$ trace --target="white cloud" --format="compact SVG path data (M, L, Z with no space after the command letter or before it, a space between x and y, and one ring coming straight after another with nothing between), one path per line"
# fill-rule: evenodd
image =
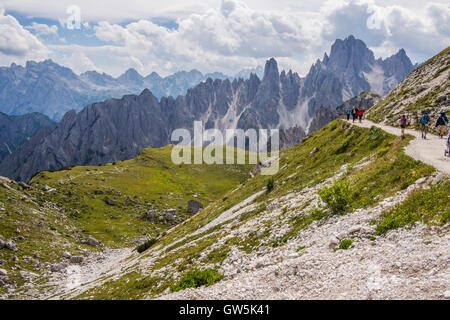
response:
M178 29L172 30L159 26L147 20L142 20L123 26L103 21L94 27L97 37L102 40L111 42L116 46L115 51L122 58L134 62L134 67L141 70L145 73L155 70L163 74L183 69L198 68L202 71L216 70L232 74L241 68L252 67L262 63L269 57L275 57L294 62L293 57L297 55L303 56L323 45L318 39L320 35L320 28L316 28L318 22L314 21L315 26L311 24L311 15L296 14L290 13L281 14L274 12L259 11L251 9L243 3L235 1L225 0L219 8L211 9L202 14L193 14L186 18L177 20ZM168 60L172 64L167 65Z
M400 6L395 4L382 6L376 5L374 1L339 1L336 8L324 12L327 21L323 35L328 40L345 37L351 33L363 40L376 52L390 54L403 47L415 61L422 61L448 46L450 42L450 8L448 4L432 3L423 4L421 9Z
M50 26L46 24L41 24L34 22L33 22L31 26L24 27L27 28L25 29L31 30L36 34L39 36L56 35L58 34L58 27L55 25Z
M49 52L45 45L36 37L27 30L11 15L5 15L4 11L0 9L0 60L4 66L14 62L23 64L27 60L32 60L30 59L39 60L45 58Z
M414 62L421 62L446 47L450 41L449 34L450 12L447 1L441 0L425 4L421 1L365 0L343 0L304 2L293 0L218 0L192 1L165 0L163 6L160 2L136 0L121 1L115 0L105 0L91 1L81 0L75 2L81 9L83 29L92 28L97 38L109 42L108 46L92 43L87 46L74 45L69 39L67 44L49 45L53 56L59 57L58 61L75 65L77 60L81 60L79 70L98 67L115 76L133 66L144 75L155 70L163 75L181 70L198 69L203 72L220 71L231 75L243 68L253 68L264 63L267 58L276 57L282 68L291 68L303 75L307 73L311 64L328 50L336 38L346 38L350 33L361 39L379 56L386 57L404 48ZM66 8L74 2L41 0L38 5L34 0L3 0L5 8L29 15L56 19L63 26L66 20ZM178 28L168 29L148 20L155 17L176 20ZM135 21L127 24L118 24L125 21Z

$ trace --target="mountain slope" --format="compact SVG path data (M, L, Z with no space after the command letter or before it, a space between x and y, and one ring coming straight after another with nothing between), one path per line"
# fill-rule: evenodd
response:
M423 110L428 110L431 116L432 127L441 111L450 111L450 47L449 47L423 64L405 78L394 90L384 97L379 102L369 113L368 117L375 122L383 122L390 125L398 126L398 121L402 114L406 114L411 121L412 125L418 127L418 123Z
M34 135L42 128L52 128L57 125L47 117L38 113L29 114L22 116L9 116L0 112L0 162L8 155Z
M116 260L116 264L103 274L97 274L95 282L84 282L73 290L55 289L51 294L55 298L102 299L185 298L215 299L222 298L246 299L289 298L361 299L380 298L441 298L448 285L446 253L448 238L448 202L450 182L445 177L432 186L431 181L439 181L434 169L406 156L402 150L410 138L403 139L386 133L377 128L363 129L337 120L293 148L282 153L280 166L282 170L273 177L274 187L270 192L265 189L269 177L257 176L247 181L188 220L174 228L143 254L131 253L126 259ZM226 278L211 287L182 291L169 296L160 295L170 293L170 288L191 270L206 270L214 267ZM320 196L321 190L343 179L349 180L347 206L341 214L334 214ZM418 208L414 216L403 214L412 206ZM351 240L351 246L339 249L343 240ZM413 230L401 229L409 225ZM424 290L413 290L418 287Z
M105 258L112 248L134 247L152 238L164 234L169 228L188 219L193 214L188 211L188 200L199 200L205 206L221 197L249 177L250 167L244 165L176 166L171 163L171 147L159 149L146 149L135 159L97 167L78 167L55 172L42 172L33 179L30 186L22 184L0 177L0 268L7 272L7 276L0 275L0 298L4 299L3 294L20 299L37 297L40 284L45 287L51 284L52 277L67 275L64 270L71 265L69 269L75 270L80 264L62 256L65 251L86 261L92 259L104 263ZM130 253L132 249L119 249L113 253L115 258ZM17 250L11 250L3 247L6 240L11 242ZM85 242L94 236L95 241Z

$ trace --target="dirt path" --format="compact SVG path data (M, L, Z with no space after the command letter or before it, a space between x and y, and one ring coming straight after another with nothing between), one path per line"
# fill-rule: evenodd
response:
M425 140L421 138L421 132L414 130L407 129L404 133L412 135L417 139L412 140L405 150L405 153L415 159L421 161L434 167L440 171L450 175L450 158L444 156L444 152L446 144L446 138L441 139L437 136L431 134L427 134L427 139ZM399 136L401 135L401 129L385 125L372 122L368 120L364 120L360 123L356 122L352 124L362 127L369 128L375 126L389 133Z

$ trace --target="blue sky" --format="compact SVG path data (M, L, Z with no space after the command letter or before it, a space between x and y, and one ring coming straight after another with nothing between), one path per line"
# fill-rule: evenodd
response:
M0 65L23 64L28 60L41 60L49 58L80 73L89 70L95 70L116 76L132 67L145 75L155 71L163 75L196 68L204 73L218 71L228 74L234 74L243 68L253 68L264 63L267 58L275 57L283 69L292 69L303 75L307 73L312 63L327 51L336 38L346 38L350 33L363 40L375 53L376 57L387 57L403 47L414 62L421 62L447 47L450 41L450 7L448 1L384 1L361 0L316 1L280 0L276 1L256 0L153 1L143 0L50 1L46 0L0 0ZM80 29L68 29L68 8L75 4L80 13Z

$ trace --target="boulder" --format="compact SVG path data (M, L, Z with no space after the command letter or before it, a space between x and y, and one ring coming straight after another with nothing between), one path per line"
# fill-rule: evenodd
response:
M424 177L419 179L414 183L417 185L419 185L425 183L427 179L428 178Z
M100 242L91 236L89 236L87 240L84 242L87 244L94 247L100 246L101 244Z
M5 248L6 248L12 251L16 251L18 250L14 241L10 240L5 243Z
M310 155L312 155L320 151L319 150L316 146L314 149L313 147L313 149L310 153Z
M442 181L445 177L446 176L442 173L439 173L434 179L432 183L432 185L435 185Z
M60 272L64 270L64 269L68 267L68 264L66 263L60 263L58 264L54 264L50 265L50 270L53 272Z
M19 182L19 184L18 182L19 186L26 190L28 190L32 188L31 186L23 182Z
M192 214L196 214L197 213L202 209L204 208L203 204L200 202L196 200L190 200L188 203L188 213Z
M429 86L425 84L420 84L422 85L418 85L415 89L414 91L416 95L417 94L418 94L428 89L429 87Z
M155 210L150 210L145 213L146 217L149 221L152 221L158 217L158 212Z
M444 102L448 99L447 98L446 94L444 94L439 96L438 96L436 100L437 103L439 104Z
M5 247L6 243L4 240L0 239L0 249L3 249Z
M116 205L116 201L113 200L109 198L107 198L104 200L107 205L114 206Z
M7 275L7 271L4 269L0 269L0 276L6 276Z
M70 253L66 252L64 252L62 256L63 258L67 259L71 259L72 255Z
M175 218L174 214L170 213L172 212L166 211L165 214L165 219L169 222L171 222L175 220Z
M332 249L336 248L340 243L339 239L336 237L331 237L330 240L329 244L329 248Z
M84 257L82 256L73 256L70 258L70 262L76 264L80 264L84 262Z

